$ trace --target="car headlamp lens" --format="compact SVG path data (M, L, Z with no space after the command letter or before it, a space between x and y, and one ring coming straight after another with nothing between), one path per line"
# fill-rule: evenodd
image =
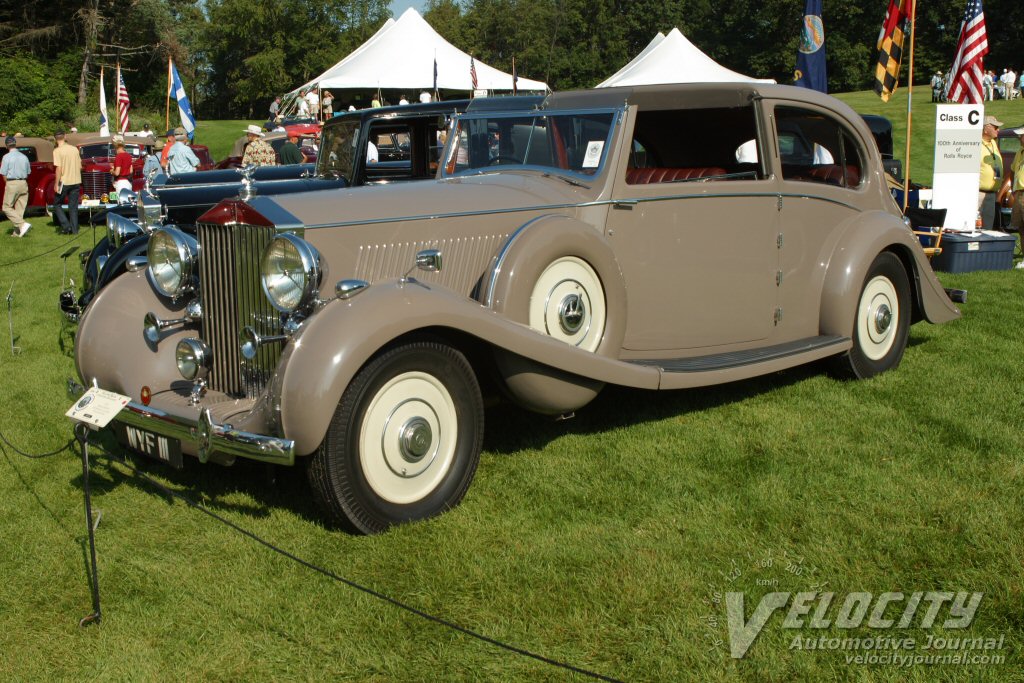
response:
M108 213L106 217L107 233L108 242L116 249L120 247L123 243L142 232L141 228L138 224L123 216L115 213Z
M211 365L211 357L209 348L202 340L194 338L187 338L178 342L176 349L176 360L177 366L183 378L190 381L205 378Z
M148 276L151 283L158 291L166 296L175 298L192 289L193 274L197 266L198 256L198 244L194 238L174 228L167 227L156 231L150 236L147 249L148 269Z
M136 205L139 222L143 227L153 227L162 223L162 206L159 198L147 190L143 190L136 198Z
M307 242L292 234L283 234L273 239L264 251L261 263L261 279L264 292L272 305L281 312L292 312L314 301L320 282L321 270L319 252Z

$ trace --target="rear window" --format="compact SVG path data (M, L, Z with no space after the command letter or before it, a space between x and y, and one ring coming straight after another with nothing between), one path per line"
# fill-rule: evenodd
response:
M638 111L634 128L633 141L626 179L629 184L723 180L759 179L766 176L759 162L756 120L753 105L737 107L692 108L675 110ZM746 151L742 155L736 152L741 147Z
M851 187L859 186L864 176L862 157L852 135L836 120L822 113L795 107L775 107L776 132L783 178L787 180Z

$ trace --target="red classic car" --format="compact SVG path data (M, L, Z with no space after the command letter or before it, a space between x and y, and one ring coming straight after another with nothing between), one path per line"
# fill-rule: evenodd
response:
M31 170L28 179L29 195L27 210L42 210L52 202L54 196L53 183L54 174L53 155L53 143L47 139L22 137L18 139L17 149L27 156L30 162ZM5 179L0 175L0 196L5 189ZM5 146L0 152L0 159L8 152Z
M68 136L68 143L78 146L82 160L82 194L90 198L99 198L112 189L111 170L115 154L111 136L92 135ZM155 144L155 140L149 136L125 135L125 149L133 158L132 187L136 192L144 186L144 179L142 171L147 151ZM212 158L207 147L202 145L191 145L200 162L198 170L208 170L214 167Z

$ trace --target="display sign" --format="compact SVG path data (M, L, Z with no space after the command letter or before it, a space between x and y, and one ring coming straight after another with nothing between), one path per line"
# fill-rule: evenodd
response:
M93 428L103 428L129 403L129 397L117 394L113 392L92 387L76 401L66 413L66 416L76 421L84 423Z
M935 147L932 208L947 210L944 227L951 230L970 231L975 230L978 205L979 178L982 154L981 139L984 117L984 107L980 105L953 105L941 104L936 106Z

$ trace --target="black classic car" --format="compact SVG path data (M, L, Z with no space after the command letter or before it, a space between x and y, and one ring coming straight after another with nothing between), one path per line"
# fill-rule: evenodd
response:
M324 126L317 164L206 171L151 178L137 197L128 192L119 197L119 205L103 213L108 233L85 258L82 295L68 289L60 294L60 307L70 319L76 319L100 289L125 271L144 267L149 233L168 224L189 232L198 218L223 199L237 196L276 195L432 178L437 172L437 163L451 115L470 109L530 108L541 101L536 97L518 97L447 101L361 110L334 117Z

